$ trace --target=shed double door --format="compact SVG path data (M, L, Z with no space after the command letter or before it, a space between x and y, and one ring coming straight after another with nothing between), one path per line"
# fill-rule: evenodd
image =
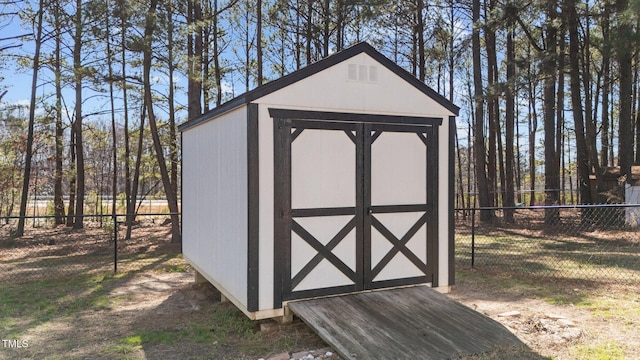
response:
M382 123L293 119L275 119L275 258L275 303L287 300L387 287L432 282L435 258L434 233L437 222L434 212L435 158L437 140L433 126L402 125Z

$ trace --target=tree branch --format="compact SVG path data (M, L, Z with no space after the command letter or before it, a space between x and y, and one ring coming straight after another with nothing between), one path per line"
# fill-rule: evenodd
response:
M34 34L32 33L28 33L30 34L25 34L12 36L8 37L0 38L0 41L5 41L19 39L24 37L31 36Z
M515 16L516 20L523 30L526 36L529 40L531 44L537 51L542 52L544 51L544 48L540 46L539 45L536 40L530 32L528 28L519 16Z
M7 45L9 46L0 47L0 52L2 52L9 49L14 48L20 47L23 45L19 44L15 44L17 45Z

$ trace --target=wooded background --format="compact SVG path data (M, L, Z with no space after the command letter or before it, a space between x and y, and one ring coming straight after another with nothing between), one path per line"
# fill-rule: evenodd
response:
M151 195L165 198L172 217L173 241L180 241L179 214L180 150L176 125L197 116L246 91L307 65L364 40L462 108L456 139L456 207L612 202L621 200L610 195L592 196L589 175L594 174L596 186L601 188L604 169L619 165L622 182L631 182L631 165L640 165L639 27L640 0L595 0L467 1L309 0L132 0L48 0L32 1L0 0L0 216L26 215L29 200L45 196L51 199L49 210L59 224L82 228L88 200L113 213L134 214L140 199ZM16 73L31 80L30 88L11 81ZM544 217L553 222L560 214L549 208ZM25 228L22 217L14 234L21 236ZM492 212L482 211L481 220L491 220ZM505 210L504 219L512 222L513 211Z

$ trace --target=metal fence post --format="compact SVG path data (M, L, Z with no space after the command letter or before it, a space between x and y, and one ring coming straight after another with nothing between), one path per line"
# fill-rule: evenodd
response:
M472 210L472 219L471 240L471 267L474 268L475 260L475 209L476 211L475 206Z

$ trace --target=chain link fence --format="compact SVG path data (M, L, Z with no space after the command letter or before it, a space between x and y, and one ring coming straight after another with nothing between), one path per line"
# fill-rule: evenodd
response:
M171 236L170 214L138 214L132 227L131 238L126 237L125 215L85 215L84 229L76 230L63 225L53 226L54 218L49 216L28 217L24 237L12 237L11 233L16 227L17 218L0 218L0 259L0 284L12 284L36 280L63 279L81 276L106 276L133 271L140 271L160 263L167 267L166 271L180 271L170 268L184 266L180 260L181 244L170 242Z
M640 205L596 205L592 206L568 206L456 209L456 264L460 267L513 275L547 279L565 279L603 283L621 283L640 284ZM181 245L170 242L171 235L170 214L138 214L130 239L126 238L125 215L118 215L115 223L111 215L87 215L84 230L75 230L62 225L53 227L53 217L38 216L37 227L27 227L24 237L12 238L9 232L15 228L14 220L0 219L0 269L0 284L13 283L23 281L93 275L110 275L141 270L161 264L169 271L183 271L184 263L180 258ZM481 211L490 212L492 221L480 221ZM513 222L506 221L504 216L513 213Z
M456 265L489 272L548 279L564 279L599 283L640 284L640 205L578 205L570 206L495 208L456 209ZM481 212L491 216L490 221L479 221ZM505 216L512 215L512 221L506 221Z

